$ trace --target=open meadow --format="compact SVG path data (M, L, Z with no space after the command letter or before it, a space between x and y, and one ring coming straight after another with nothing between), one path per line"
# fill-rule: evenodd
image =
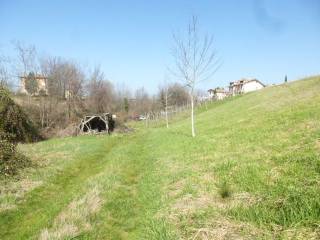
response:
M320 239L320 76L302 80L276 86L271 86L262 90L216 102L196 109L196 138L190 136L190 118L183 116L170 120L168 130L164 123L152 123L147 127L142 123L133 123L134 133L57 138L32 144L21 144L18 149L32 160L32 166L23 170L13 179L2 179L0 187L0 239L160 239Z

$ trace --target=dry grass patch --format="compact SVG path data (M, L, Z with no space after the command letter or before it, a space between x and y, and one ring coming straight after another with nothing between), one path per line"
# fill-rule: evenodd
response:
M61 152L56 152L52 151L52 152L44 154L45 153L35 153L31 155L32 154L26 154L28 157L28 155L32 156L32 162L38 166L41 167L45 167L49 165L54 161L60 160L59 161L71 159L72 155L71 153ZM73 151L75 152L78 150L76 149Z
M213 207L213 208L221 210L225 210L239 206L239 205L244 206L250 206L256 203L261 200L261 199L246 192L238 193L232 195L232 197L224 199L218 195L203 194L198 197L193 197L190 193L181 198L176 200L170 208L171 212L175 212L181 214L188 214L193 213L201 209L205 209L209 207Z
M219 220L213 220L207 223L205 227L193 230L193 235L187 239L198 240L207 240L211 239L218 240L235 240L254 239L258 239L258 237L263 235L262 231L248 224L234 222L228 219L219 218Z
M283 239L302 240L306 239L311 240L316 240L320 239L320 225L316 230L308 229L310 228L294 229L288 229L283 231L282 233L282 237Z
M200 209L206 208L213 204L214 207L215 203L210 195L203 195L199 197L194 197L190 194L188 194L183 197L182 198L177 200L171 207L171 211L174 213L181 214L190 214L195 212Z
M72 238L78 236L80 233L91 230L90 218L94 216L100 209L102 205L102 200L100 196L100 190L95 187L86 194L86 195L79 199L72 201L65 210L60 213L56 218L51 228L47 228L41 231L39 238L39 240L55 240L59 239Z
M0 186L0 212L6 210L15 208L16 206L17 201L18 201L23 198L25 194L39 186L42 185L42 181L34 181L30 179L26 178L18 181L9 181L1 185Z
M186 181L185 179L180 179L169 186L167 193L170 198L175 198L179 196L182 192L184 187L185 187Z
M167 211L157 215L157 217L165 217L183 235L182 239L256 239L256 236L261 236L263 232L247 223L238 223L224 219L223 213L234 207L240 206L247 207L254 204L261 199L246 192L232 194L234 195L228 198L222 198L218 193L214 194L203 193L199 196L195 197L190 194L188 194L174 201ZM205 219L200 215L206 215Z
M253 195L247 192L240 192L242 193L238 193L234 194L231 200L230 208L231 207L236 207L240 205L243 206L248 207L253 205L260 201L262 201L262 198Z
M283 170L284 169L280 169L282 168L278 166L271 168L267 175L269 183L274 184L279 180L282 174Z

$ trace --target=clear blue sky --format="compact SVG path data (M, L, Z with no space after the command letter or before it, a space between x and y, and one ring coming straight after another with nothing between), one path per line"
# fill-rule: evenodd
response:
M268 84L282 82L286 73L289 80L320 73L320 0L314 0L240 0L215 1L211 0L177 0L97 1L40 1L28 0L22 1L0 0L0 51L9 55L14 55L10 41L16 40L35 45L40 53L64 57L75 60L85 65L92 67L100 65L109 79L115 84L126 84L129 88L133 89L143 86L151 92L155 92L159 84L163 81L166 68L172 61L170 50L172 43L172 31L184 29L193 13L199 17L201 29L214 35L216 48L223 61L223 65L213 77L198 87L204 89L217 86L225 86L231 81L246 77L255 77Z

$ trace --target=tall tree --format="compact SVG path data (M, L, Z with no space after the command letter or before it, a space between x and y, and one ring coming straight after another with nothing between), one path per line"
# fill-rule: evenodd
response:
M129 102L127 97L125 97L124 100L124 109L127 114L128 114L129 110Z
M0 87L3 86L7 87L9 85L9 81L10 77L9 76L9 72L7 66L7 65L9 61L9 59L7 57L3 56L0 55Z
M88 103L89 107L93 113L103 113L112 111L114 106L114 88L111 82L106 79L103 72L99 69L101 68L96 68L91 75L89 83L87 87L88 89Z
M83 99L84 93L84 87L85 75L80 65L72 61L63 59L59 57L50 57L43 57L40 62L41 70L42 74L47 77L47 84L48 96L41 98L43 104L41 110L44 114L41 115L41 125L47 126L50 125L58 125L65 126L71 122L76 120L82 116L85 108Z
M165 111L166 127L169 128L168 109L169 105L169 100L171 95L170 88L171 87L168 82L167 76L165 76L164 82L163 86L159 88L159 98L161 106L161 110L162 109Z
M166 123L166 127L169 128L168 112L168 100L169 96L168 85L166 81L165 86L165 109Z
M38 91L38 87L39 89L38 83L36 77L36 75L32 72L31 71L25 79L25 88L30 95L33 95L37 93Z
M37 73L38 69L37 53L36 49L34 45L26 45L18 41L14 41L13 44L17 52L18 60L20 68L18 70L18 74L22 74L21 73L25 76L30 72L32 72Z
M183 105L187 103L189 99L189 95L187 90L184 86L179 83L173 83L169 85L168 86L168 93L170 97L169 100L169 105L179 106Z
M152 101L150 98L150 97L144 88L145 87L143 87L136 90L134 96L135 94L135 109L136 113L141 114L146 114L151 110L152 106Z
M195 137L195 133L194 106L194 99L195 89L198 83L206 80L212 76L217 70L219 66L219 61L217 57L215 49L213 47L213 36L207 34L200 37L197 17L193 16L189 24L188 25L187 32L185 37L175 34L173 35L174 45L172 54L174 59L175 65L175 69L171 71L177 76L177 77L183 81L185 86L189 88L189 95L191 106L191 129L192 137Z

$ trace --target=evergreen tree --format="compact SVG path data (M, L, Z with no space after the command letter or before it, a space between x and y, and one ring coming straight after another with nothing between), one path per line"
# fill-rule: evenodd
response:
M127 114L129 111L129 102L127 98L125 96L124 101L124 109Z
M166 90L162 89L161 88L160 93L159 99L160 97L159 101L160 99L161 108L164 109L166 108L166 102L165 95L165 91Z
M25 88L30 95L35 95L33 94L37 93L38 89L38 82L37 82L35 74L32 72L30 72L27 77L25 81Z
M287 83L287 75L285 75L285 83Z

